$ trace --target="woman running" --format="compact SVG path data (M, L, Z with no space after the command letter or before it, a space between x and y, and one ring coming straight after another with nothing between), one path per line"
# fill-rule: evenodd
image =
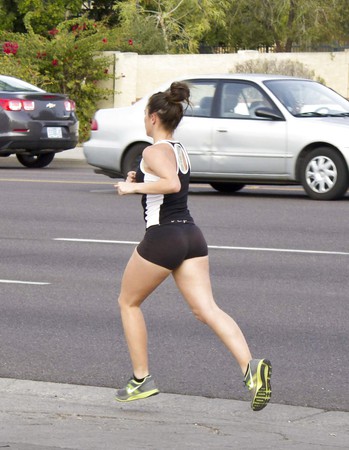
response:
M115 185L119 195L142 194L142 201L146 231L143 239L134 251L127 265L122 279L119 300L122 322L133 368L133 375L125 387L116 391L116 401L125 402L145 398L159 393L148 367L147 330L141 306L144 301L171 273L177 286L196 318L211 328L234 356L241 369L246 387L252 392L251 408L255 411L263 409L271 398L271 362L266 359L252 359L250 351L242 332L232 317L219 308L214 300L210 281L208 252L206 242L201 231L195 224L188 209L187 202L190 174L190 163L188 155L182 144L173 139L173 134L183 116L183 103L189 105L190 90L186 84L181 82L174 82L167 91L157 93L151 96L146 107L144 121L147 135L153 138L154 144L144 149L139 170L129 172L126 180Z

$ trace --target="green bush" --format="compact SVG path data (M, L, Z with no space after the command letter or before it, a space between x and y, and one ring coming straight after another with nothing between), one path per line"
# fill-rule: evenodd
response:
M48 31L46 37L35 34L28 23L27 25L28 33L24 34L16 33L0 32L0 41L3 51L0 55L0 70L2 74L14 76L36 85L48 91L67 94L77 105L76 112L80 122L80 141L83 142L89 137L90 121L96 109L99 101L108 97L113 91L100 87L99 82L106 80L111 76L108 71L111 61L100 53L105 47L108 41L107 30L101 25L82 17L82 18L63 22L55 28Z

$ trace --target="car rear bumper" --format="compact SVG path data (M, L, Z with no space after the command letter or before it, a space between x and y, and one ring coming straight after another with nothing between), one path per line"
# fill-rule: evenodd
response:
M12 130L5 133L0 133L0 154L4 154L17 153L17 149L19 151L27 150L33 152L41 153L42 150L59 151L74 148L78 143L78 122L69 123L69 124L58 121L49 125L38 122L32 122L28 124L26 129L18 129L17 130L14 126ZM57 134L51 137L53 131Z
M43 151L60 151L75 148L78 143L78 138L70 139L50 140L46 139L42 139L37 141L28 140L21 138L15 138L10 141L8 141L3 145L0 138L0 154L19 153L25 151L29 151L32 153L40 153Z

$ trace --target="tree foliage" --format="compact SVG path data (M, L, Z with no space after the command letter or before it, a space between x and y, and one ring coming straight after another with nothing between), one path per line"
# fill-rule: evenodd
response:
M252 49L263 47L278 52L289 52L296 46L301 50L325 43L344 42L348 39L349 27L345 19L349 12L348 0L154 0L130 0L118 4L117 10L120 11L120 29L134 35L139 44L141 37L144 48L148 48L147 39L154 34L157 38L158 52L164 48L164 53L196 53L203 43L213 46L225 46L235 49ZM161 34L163 41L158 41ZM143 36L139 33L142 28ZM138 50L142 51L140 44Z
M77 16L81 11L81 0L0 0L0 17L3 16L6 18L6 23L1 21L0 29L16 32L25 32L26 28L25 21L29 19L34 31L39 34L45 34L45 32L71 16Z
M142 24L144 29L148 30L147 34L151 37L152 33L161 38L163 47L165 53L197 53L202 36L210 29L211 23L224 24L224 9L230 0L131 0L119 5L121 13L121 27L128 30L134 34L135 28L132 24Z
M19 32L27 32L29 22L34 33L46 36L47 30L55 27L64 20L81 17L84 13L92 20L105 22L113 34L114 49L108 44L108 49L127 51L134 51L145 54L156 53L197 53L203 44L214 47L226 47L236 50L264 47L273 51L284 52L314 48L321 44L341 45L349 42L349 23L347 19L349 12L349 0L92 0L88 1L76 0L0 0L0 30Z
M319 44L328 43L348 38L349 27L343 17L347 17L349 7L346 0L252 0L231 0L225 10L225 23L223 28L213 27L204 38L211 44L217 39L221 42L236 49L254 49L263 46L268 48L272 47L277 52L290 52L295 45L301 50Z
M91 20L98 21L102 21L106 23L111 27L117 26L120 21L120 17L118 11L118 5L123 2L127 2L129 0L94 0L92 1L87 1L83 2L83 10Z

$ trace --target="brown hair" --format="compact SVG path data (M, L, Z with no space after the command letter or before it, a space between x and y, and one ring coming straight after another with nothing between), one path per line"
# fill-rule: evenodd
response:
M160 119L162 124L167 131L175 131L183 116L183 103L189 104L190 91L188 85L182 82L173 82L168 90L156 93L151 96L148 102L147 109L148 107L148 114L157 113Z

